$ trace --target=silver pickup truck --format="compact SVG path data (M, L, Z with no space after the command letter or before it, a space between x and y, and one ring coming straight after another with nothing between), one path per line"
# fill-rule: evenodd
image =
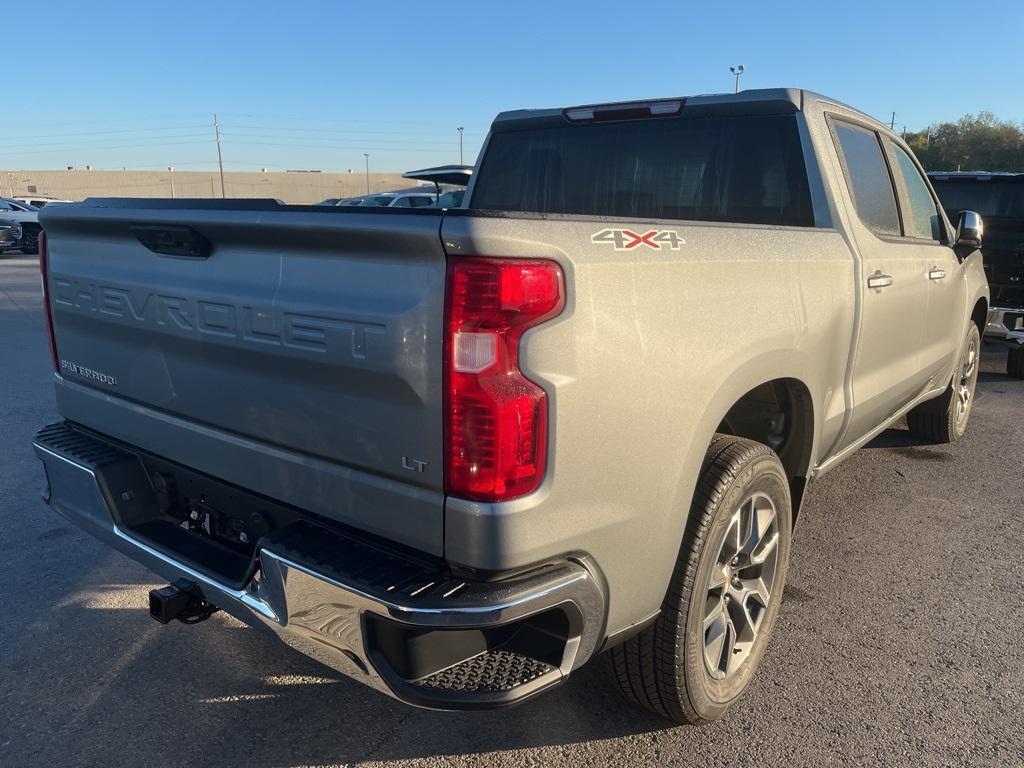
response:
M41 429L33 445L46 470L45 501L58 512L171 582L149 596L157 620L200 621L219 608L404 703L441 709L497 707L523 701L566 680L572 671L604 652L614 679L634 701L678 722L719 719L742 694L760 661L781 604L795 523L807 486L905 414L911 433L941 443L960 439L970 415L989 296L980 258L981 221L968 211L953 229L903 141L877 122L838 102L802 90L781 90L502 113L494 122L461 211L295 206L260 200L98 200L44 208L42 266L60 422Z

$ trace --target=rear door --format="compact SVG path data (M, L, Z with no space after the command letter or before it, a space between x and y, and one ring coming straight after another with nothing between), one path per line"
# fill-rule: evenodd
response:
M64 417L181 464L270 497L435 554L441 554L443 530L442 430L442 330L445 264L437 213L334 207L295 209L270 203L212 205L197 201L101 201L94 205L49 206L42 212L49 243L49 281L59 359L58 404ZM182 230L209 241L209 253L197 256L153 252L139 238L180 237Z
M925 390L929 377L922 364L921 348L928 306L928 282L922 254L913 243L904 242L893 181L879 135L870 128L845 119L831 118L830 123L849 192L851 232L861 256L861 329L852 372L853 412L843 445L851 444L876 427Z

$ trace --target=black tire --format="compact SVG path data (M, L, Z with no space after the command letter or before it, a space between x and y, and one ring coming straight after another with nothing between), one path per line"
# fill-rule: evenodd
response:
M920 439L941 444L955 443L965 434L973 406L981 352L981 337L977 326L971 321L966 332L958 361L949 385L942 395L917 406L907 413L908 429L912 435ZM966 402L962 394L966 392Z
M653 625L606 653L611 674L628 699L674 722L703 723L722 718L745 691L763 655L782 600L791 542L791 503L787 477L779 459L769 447L750 440L717 434L707 451L690 510L682 545L660 614ZM725 550L725 537L750 499L768 497L774 507L776 540L770 595L765 608L757 608L760 616L754 639L736 669L717 680L705 659L707 611L729 616L729 597L718 603L709 590L713 569L722 567L719 560ZM731 649L720 656L728 665Z
M1019 346L1008 349L1007 368L1008 375L1016 379L1024 379L1024 346Z

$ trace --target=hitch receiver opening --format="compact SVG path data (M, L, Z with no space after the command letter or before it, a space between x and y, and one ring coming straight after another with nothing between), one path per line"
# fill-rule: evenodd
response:
M160 589L151 590L149 594L149 608L151 617L163 625L175 619L187 624L195 624L208 618L219 609L206 601L195 583L187 580L181 580Z

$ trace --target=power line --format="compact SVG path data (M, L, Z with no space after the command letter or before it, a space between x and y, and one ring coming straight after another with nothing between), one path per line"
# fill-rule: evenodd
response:
M294 141L298 140L311 142L318 141L362 141L362 139L343 137L317 137L295 136L283 136L271 134L260 134L238 133L231 131L226 131L222 134L227 138L280 139ZM413 144L419 144L432 145L441 147L452 146L452 140L445 141L433 139L429 140L376 138L369 137L378 143Z
M89 147L96 144L108 144L112 143L121 145L126 141L146 141L153 139L159 142L176 139L188 139L208 136L208 134L191 133L162 137L134 137L114 139L93 139L73 141L69 143L61 142L51 142L24 144L8 146L0 146L0 151L16 150L23 147L38 148L53 148L57 150L65 148Z
M103 153L116 152L125 149L146 148L202 144L209 145L209 138L201 141L165 142L121 145L114 147L50 148L38 150L18 151L9 152L4 150L3 154L17 157L28 154L87 153Z
M149 128L127 129L120 129L100 131L77 132L50 134L40 134L20 136L4 136L0 138L0 142L5 142L15 140L34 140L42 138L60 138L76 136L107 135L115 133L142 133L154 131L162 131L183 130L201 128L206 128L204 124L199 125L171 126ZM110 139L114 141L121 139Z
M450 136L450 132L426 131L394 131L337 129L327 128L307 128L284 126L263 126L249 125L242 123L232 123L231 125L244 130L258 130L277 131L323 133L344 133L360 135L385 135L408 136ZM485 136L486 132L467 132L465 136Z
M239 113L221 113L229 117L251 118L265 120L282 120L290 122L317 123L338 124L399 125L408 125L427 126L441 129L447 127L447 123L436 123L411 120L404 120L394 121L375 119L359 119L337 120L329 118L316 118L305 115L298 116L245 114Z
M400 152L426 152L436 154L442 154L448 149L441 147L420 147L370 146L364 143L349 145L330 145L320 144L316 145L272 142L246 141L231 141L232 146L267 146L319 150L366 150Z

